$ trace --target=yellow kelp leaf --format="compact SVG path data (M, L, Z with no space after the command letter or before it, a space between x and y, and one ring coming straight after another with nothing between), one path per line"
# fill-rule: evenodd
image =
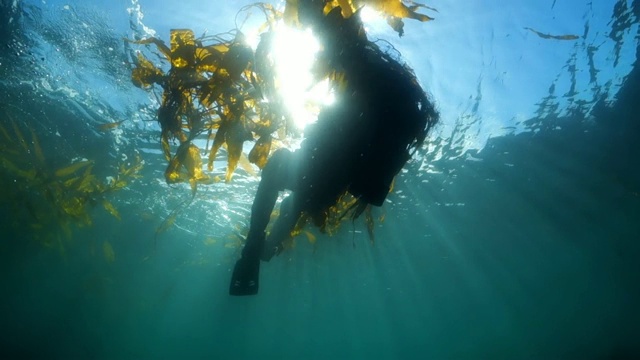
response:
M127 186L127 181L119 179L113 182L112 187L113 189L118 190L123 188Z
M309 218L308 214L304 213L302 213L297 220L295 225L289 234L289 238L293 238L299 235L304 231L304 227L307 225ZM279 215L279 211L277 215L272 218L276 219ZM271 214L276 213L276 211L275 211Z
M306 236L310 244L315 244L316 240L316 236L311 233L310 232L305 230L304 233Z
M102 204L105 209L108 212L117 219L121 221L121 217L119 213L112 203L105 199L103 199L102 202Z
M94 193L98 188L97 184L99 183L97 177L94 175L89 173L85 173L82 177L81 181L78 185L77 189L79 192L88 193Z
M271 135L262 135L256 142L254 146L250 152L248 158L250 162L256 164L261 170L266 165L270 150L272 141Z
M228 163L226 172L225 181L228 182L231 180L233 173L237 166L240 157L242 153L243 143L248 140L252 140L253 138L251 133L245 129L244 125L239 121L235 121L227 132L225 138L227 146Z
M70 188L75 187L76 183L77 183L81 180L81 176L77 176L64 181L62 185L66 188Z
M172 212L161 224L156 230L154 237L154 248L158 247L157 246L157 240L159 235L165 231L174 224L178 215L181 211L183 206L179 206L179 207L172 211Z
M3 135L6 143L10 143L14 141L13 140L9 135L6 129L0 123L0 131Z
M227 166L225 177L225 182L230 182L234 172L237 167L238 162L240 157L242 153L242 142L235 142L231 143L227 142L228 161Z
M140 171L144 166L144 161L138 152L137 154L136 152L136 160L135 164L131 166L132 171L136 173Z
M181 79L177 76L172 76L163 94L162 103L157 113L159 122L162 130L162 136L166 136L173 135L177 137L182 141L182 116L188 116L194 112L190 90L181 85Z
M180 171L181 164L179 156L174 156L170 161L165 172L165 178L166 182L170 184L179 182L185 180L181 178Z
M1 160L2 164L3 167L14 175L18 176L24 179L31 181L35 180L36 176L36 171L35 169L31 169L27 171L22 170L19 168L9 160L3 157Z
M335 71L330 71L330 72L327 77L329 80L332 87L336 89L337 92L341 92L346 90L348 84L345 73L341 71L337 71L333 70Z
M393 0L333 0L326 3L324 9L325 16L334 9L340 7L342 16L347 19L359 9L366 6L370 9L380 12L386 19L388 24L402 37L404 25L402 19L407 18L414 19L423 22L434 19L417 11L420 7L438 12L435 8L429 7L425 5L411 1Z
M232 241L234 242L229 242L225 243L224 247L227 248L231 248L231 249L235 248L239 248L243 245L241 241Z
M81 176L79 178L81 179L77 183L75 190L85 193L91 193L95 192L98 188L98 184L100 183L95 175L91 174L91 172L93 165L87 167Z
M219 44L215 44L208 46L207 46L202 49L207 49L211 52L216 52L222 54L226 53L229 49L229 46L231 46L227 43L217 43Z
M523 29L529 30L534 33L540 37L544 39L567 40L575 40L581 38L579 37L580 36L568 34L570 35L553 35L542 33L531 28L527 27Z
M410 7L406 5L400 0L355 0L355 5L359 8L364 5L370 6L373 9L381 12L387 15L399 18L408 18L417 20L423 22L434 19L424 14L417 13L415 10L419 7L427 7L421 4L416 4Z
M103 253L104 257L108 264L109 263L113 263L115 260L115 254L114 250L112 246L108 240L105 240L102 245Z
M214 45L204 47L197 47L195 51L195 58L197 63L196 70L200 72L207 72L216 73L221 63L225 53L229 50L228 44L216 44Z
M207 237L203 242L203 244L208 246L213 245L217 243L217 240L215 238L211 237Z
M240 167L244 170L250 175L256 177L257 175L256 171L247 157L244 153L241 153L241 155L238 162Z
M341 13L344 18L348 18L355 12L356 8L351 0L332 0L327 2L324 7L323 11L325 15L329 13L332 10L337 7L341 7Z
M197 182L195 179L191 178L190 177L189 182L191 190L192 197L194 198L196 194L197 190Z
M18 141L21 145L23 147L24 151L28 153L29 152L29 148L27 143L25 139L15 121L12 120L12 124L14 131L15 134L18 139Z
M412 4L413 5L409 6L409 9L413 11L417 11L420 8L422 8L434 11L434 12L438 12L438 10L436 8L430 7L424 4L417 3L410 1L408 2Z
M191 143L183 143L179 148L175 156L171 160L165 172L165 178L168 183L174 183L187 180L196 182L207 181L209 180L209 176L203 173L202 166L203 166L199 148L195 145ZM181 170L183 165L186 171L186 176ZM195 187L193 183L191 187Z
M173 67L178 68L191 67L195 65L196 47L195 40L195 36L192 30L188 29L172 29L170 32L171 62Z
M388 25L401 36L405 35L404 34L404 23L401 18L396 17L392 16L388 16L386 19Z
M228 128L228 123L225 122L221 124L216 133L208 158L208 170L211 171L213 170L213 162L215 161L215 157L219 149L225 142L226 132Z
M84 205L85 203L78 197L71 197L60 202L60 206L66 214L78 219L85 213Z
M253 57L253 50L247 45L238 42L232 45L229 50L224 56L221 63L221 67L225 69L231 78L235 80L239 78L242 72L246 69Z
M134 44L144 45L147 44L155 44L162 54L170 61L171 59L171 51L162 40L152 37L150 38L144 39L136 41L127 39L125 38L124 40Z
M30 130L32 137L32 142L35 154L37 159L40 163L42 166L44 163L44 157L42 149L39 143L38 137L37 136L32 128L30 128Z
M146 88L156 83L160 83L164 76L164 72L156 67L139 52L137 55L137 65L132 71L132 81L134 85L140 88Z
M202 166L203 166L199 148L195 144L190 144L187 149L183 163L188 172L189 178L198 181L209 178L203 173Z
M156 231L156 234L161 233L165 231L175 223L177 216L179 213L178 212L174 212L167 218L166 218Z
M170 161L171 157L171 153L170 148L168 136L168 131L163 131L161 135L161 145L163 152L167 161Z
M283 19L286 25L294 27L299 27L300 25L298 14L298 0L286 0L286 5L284 10Z
M201 88L199 93L198 98L203 105L207 107L213 107L215 102L219 101L222 94L223 94L224 90L233 85L228 77L217 76L219 77L213 77Z
M73 174L77 171L89 165L92 165L94 162L90 160L84 160L72 164L66 167L62 168L59 169L55 171L55 176L58 177L63 177L68 176Z
M194 32L190 29L170 29L170 49L172 54L180 50L181 47L188 46L195 46L195 37Z
M108 123L102 124L98 126L98 129L101 131L107 131L113 129L117 127L125 121L127 120L120 120L122 121Z
M121 164L119 172L119 176L120 175L124 177L133 177L135 178L141 176L136 173L140 172L144 165L144 163L142 159L139 154L136 154L135 162L128 168L123 164Z

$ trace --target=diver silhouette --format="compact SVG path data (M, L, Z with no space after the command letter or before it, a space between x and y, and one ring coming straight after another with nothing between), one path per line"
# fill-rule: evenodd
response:
M359 215L368 204L379 206L384 202L394 178L416 150L420 148L429 131L438 120L438 114L410 68L398 61L367 39L358 13L344 19L338 7L326 15L322 14L323 1L299 1L299 15L301 23L310 25L323 46L318 61L343 76L336 94L336 102L320 111L317 121L306 130L300 148L294 152L284 149L276 150L264 167L251 211L250 227L241 257L235 264L229 291L230 295L253 295L258 292L260 261L268 261L282 250L282 242L289 237L299 218L304 213L312 218L319 217L347 191L358 200L354 217ZM281 203L279 216L267 237L265 232L280 191L292 191Z

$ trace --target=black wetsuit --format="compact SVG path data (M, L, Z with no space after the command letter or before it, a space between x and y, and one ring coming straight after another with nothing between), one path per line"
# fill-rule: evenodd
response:
M338 49L334 49L330 59L333 67L345 77L335 103L320 112L317 122L307 129L300 149L292 153L284 148L275 152L265 167L252 209L251 225L241 259L237 262L229 291L233 295L252 295L258 292L259 258L268 261L273 255L276 248L290 233L302 211L314 217L332 206L346 190L363 203L381 206L388 193L394 177L410 157L412 151L419 147L438 116L411 70L393 59L365 38L356 37L345 45L342 34L335 37L344 43ZM281 213L265 245L265 230L279 192L286 189L293 191L281 206Z

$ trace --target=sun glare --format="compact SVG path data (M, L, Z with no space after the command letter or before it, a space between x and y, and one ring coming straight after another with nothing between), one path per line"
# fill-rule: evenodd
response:
M384 32L388 27L387 22L380 12L368 6L363 6L360 11L360 18L361 18L367 33L373 32L376 33Z
M360 18L362 19L363 23L375 23L379 22L384 21L384 19L379 12L373 9L372 9L368 6L364 6L360 11Z
M319 107L333 102L333 98L328 81L323 81L315 85L311 71L316 54L320 49L320 44L310 30L297 30L281 24L277 28L271 51L275 63L278 89L289 112L298 128L302 129L307 125L314 122L317 118Z

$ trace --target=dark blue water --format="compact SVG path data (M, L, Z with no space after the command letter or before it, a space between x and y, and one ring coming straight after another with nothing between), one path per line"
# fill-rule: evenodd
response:
M92 226L72 226L72 237L62 237L63 246L42 244L42 233L60 232L59 228L32 229L33 216L24 204L41 200L34 189L22 194L5 165L0 169L2 192L0 203L0 357L20 359L474 359L630 359L640 357L640 169L640 123L640 64L636 61L613 102L597 102L590 111L545 111L525 122L526 132L491 138L484 147L457 157L455 145L443 149L444 155L435 160L426 155L431 171L423 170L419 161L408 164L387 204L374 215L386 217L375 229L375 244L370 243L363 223L344 227L333 237L318 235L316 246L299 237L295 248L263 266L260 295L238 299L227 295L230 270L240 250L238 235L244 231L257 178L240 171L232 184L219 183L200 190L195 200L170 229L155 237L156 230L172 209L189 196L189 187L167 187L163 182L164 161L157 149L157 128L142 120L152 116L151 106L137 102L147 96L128 84L128 71L120 71L118 56L93 58L61 48L76 65L94 69L87 77L108 74L110 91L129 94L131 101L121 106L100 88L83 87L81 80L67 90L49 91L42 80L55 59L30 36L28 18L18 22L11 2L3 1L2 39L0 97L0 125L11 130L10 119L18 119L26 135L28 125L38 134L48 164L55 169L78 157L96 160L95 172L101 179L114 173L126 154L131 162L137 149L145 161L141 177L110 197L123 219L117 220L98 205L91 209ZM95 125L126 116L136 120L118 132L97 132ZM96 48L123 47L111 34ZM112 246L115 256L112 262L103 251L105 241ZM26 9L23 16L35 17L36 10ZM636 35L636 60L640 54Z

